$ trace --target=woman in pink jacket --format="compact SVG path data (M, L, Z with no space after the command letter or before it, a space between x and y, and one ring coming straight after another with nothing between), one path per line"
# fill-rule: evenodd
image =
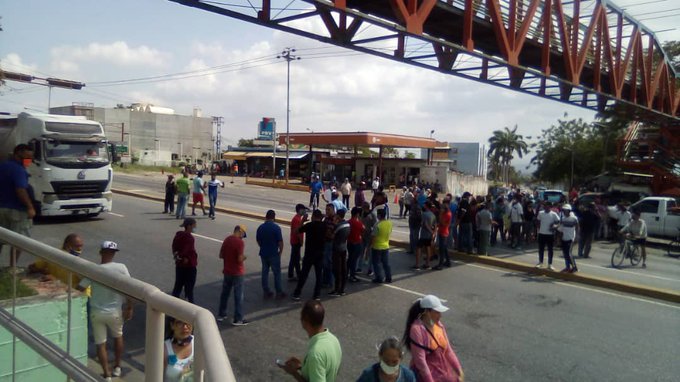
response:
M445 328L440 321L441 314L449 309L442 304L439 298L433 295L428 295L415 301L409 311L403 341L412 354L411 369L415 372L418 382L464 382L464 374L460 363L448 339Z

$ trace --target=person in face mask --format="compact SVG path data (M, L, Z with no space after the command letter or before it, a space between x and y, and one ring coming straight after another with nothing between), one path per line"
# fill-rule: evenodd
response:
M365 369L362 373L357 382L416 382L415 374L408 368L401 364L403 353L399 340L394 336L383 341L379 348L379 355L380 361Z
M410 308L403 337L403 342L411 353L411 368L416 374L418 381L429 382L464 382L464 374L460 363L448 339L445 327L440 321L441 314L450 309L443 305L438 297L430 294L416 300Z
M35 263L29 265L29 273L39 273L43 274L40 280L43 281L49 281L58 280L67 285L68 285L69 272L55 264L50 263L39 258ZM62 245L62 250L72 255L77 256L81 255L84 242L81 236L76 233L70 233L65 238ZM71 283L72 287L75 287L80 281L80 277L74 274Z

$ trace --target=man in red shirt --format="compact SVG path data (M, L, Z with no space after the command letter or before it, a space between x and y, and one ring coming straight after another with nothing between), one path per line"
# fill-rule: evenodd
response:
M307 214L308 209L302 204L296 204L296 213L291 221L290 241L291 249L291 254L288 267L288 281L296 281L300 275L301 248L304 240L304 234L297 231L302 225L303 216Z
M243 292L245 268L244 263L245 259L244 250L245 244L243 239L247 237L245 225L237 225L234 229L233 234L225 238L221 247L219 256L223 261L223 282L218 313L217 321L221 322L225 320L227 316L227 309L228 301L232 288L234 289L234 318L231 325L238 326L243 326L249 323L243 316L242 309L244 292Z
M362 252L362 235L365 228L360 218L362 210L360 207L354 207L351 211L351 219L349 220L350 232L347 245L349 257L348 258L348 266L350 275L349 280L351 282L357 282L360 280L356 277L357 263L360 258Z
M192 218L186 218L180 226L185 229L182 231L178 231L175 236L172 243L172 252L175 260L176 268L176 278L172 294L175 297L179 297L183 288L186 299L193 304L194 300L193 290L195 285L197 272L197 254L194 239L192 233L197 224L196 220Z
M439 260L438 266L435 267L436 270L442 270L443 266L450 267L451 263L447 246L447 241L449 234L449 227L451 222L452 216L449 206L449 202L445 201L441 206L439 215L438 234Z

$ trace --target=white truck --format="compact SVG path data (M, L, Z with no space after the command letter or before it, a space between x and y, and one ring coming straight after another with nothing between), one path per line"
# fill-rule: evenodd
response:
M647 226L648 234L652 236L675 237L678 235L678 228L680 228L680 212L677 201L671 197L646 197L631 206L631 211L637 209L641 214L641 219L644 220Z
M42 216L79 215L97 216L101 212L111 211L112 205L112 197L111 186L113 173L111 168L109 149L103 128L98 122L89 120L84 117L29 113L24 112L17 115L0 115L0 160L9 159L15 146L22 143L27 144L34 149L34 160L26 167L29 174L29 183L32 188L37 214Z

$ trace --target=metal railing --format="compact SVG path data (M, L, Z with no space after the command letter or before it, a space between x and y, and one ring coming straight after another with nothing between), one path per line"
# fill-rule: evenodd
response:
M235 378L213 314L206 309L168 295L152 285L133 278L108 272L103 268L91 262L69 254L43 243L0 227L0 241L21 250L32 254L82 277L87 278L109 288L146 303L145 371L145 382L162 382L164 369L164 344L165 314L193 324L195 337L194 348L194 381L233 382ZM49 344L38 341L32 341L25 343L39 353L44 353ZM13 296L11 318L14 323L20 322L14 314L16 296ZM12 326L7 317L0 316L0 325ZM64 372L75 380L81 379L60 368ZM43 337L41 341L50 342ZM69 302L71 288L69 284Z

